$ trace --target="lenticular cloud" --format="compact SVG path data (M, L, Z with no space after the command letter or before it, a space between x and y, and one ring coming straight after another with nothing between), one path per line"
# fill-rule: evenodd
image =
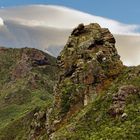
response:
M121 23L117 21L85 13L64 7L59 6L47 5L31 5L29 6L25 6L9 8L4 8L0 9L0 45L10 47L25 47L25 46L37 48L48 52L55 56L57 56L62 49L67 40L68 37L73 28L77 26L80 23L88 24L92 22L97 22L103 27L108 28L115 35L117 42L117 48L125 65L135 65L140 64L140 55L139 57L140 49L140 38L138 30L139 30L139 25L130 25Z
M88 24L92 22L96 22L100 24L103 27L109 28L113 34L132 34L137 33L136 30L140 27L136 25L129 25L118 22L117 21L101 17L92 15L75 10L64 7L59 6L45 5L31 5L29 6L24 6L12 8L3 9L3 7L0 11L0 16L5 20L11 20L22 25L31 26L38 26L47 27L60 28L71 29L78 25L76 24L83 23Z

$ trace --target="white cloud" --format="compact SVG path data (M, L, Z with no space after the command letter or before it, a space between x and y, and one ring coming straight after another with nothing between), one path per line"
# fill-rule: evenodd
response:
M119 34L134 34L139 27L138 25L131 25L123 24L114 20L109 19L97 16L92 15L82 12L64 7L59 6L47 5L31 5L29 6L24 6L12 8L8 8L0 9L0 16L5 20L13 20L20 24L28 26L40 26L47 27L62 28L71 29L78 25L76 24L83 23L88 24L92 22L96 22L100 24L103 27L109 28L110 29L112 33Z
M140 26L136 25L130 25L121 23L117 21L97 16L92 15L71 9L65 7L48 5L32 5L28 6L25 6L9 8L4 8L0 9L0 26L1 24L0 31L0 44L4 46L13 47L23 47L27 46L49 51L51 53L56 56L60 51L63 47L66 42L69 35L73 28L80 23L88 24L92 22L97 22L103 27L109 28L112 33L116 34L117 45L118 51L121 56L121 58L125 64L130 65L135 65L140 64L140 56L139 58L140 50L140 35L138 31Z
M2 18L0 16L0 26L3 26L4 24L4 22Z
M116 39L117 43L116 41L116 46L120 56L121 56L121 59L124 63L125 64L130 66L135 65L140 65L140 54L139 56L140 52L140 36L136 35L138 36L130 35L114 35Z

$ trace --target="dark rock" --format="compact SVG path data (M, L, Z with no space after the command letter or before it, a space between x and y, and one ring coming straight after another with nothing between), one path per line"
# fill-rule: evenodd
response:
M77 28L76 28L72 31L71 35L76 35L76 36L82 33L84 29L84 24L79 24Z
M74 72L76 70L76 66L73 66L73 64L70 68L66 69L64 76L67 77L71 76Z

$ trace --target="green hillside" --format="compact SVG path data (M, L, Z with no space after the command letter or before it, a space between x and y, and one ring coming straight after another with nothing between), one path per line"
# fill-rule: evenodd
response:
M1 47L0 50L0 140L4 140L21 139L27 139L29 132L31 122L33 118L34 113L44 107L45 108L52 103L52 94L53 86L55 82L57 76L55 76L57 70L56 65L56 59L46 54L41 51L34 49L25 48L21 49L8 49Z

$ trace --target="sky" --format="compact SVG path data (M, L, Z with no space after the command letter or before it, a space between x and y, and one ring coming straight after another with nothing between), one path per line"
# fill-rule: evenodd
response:
M117 20L124 23L131 24L140 24L140 17L139 19L140 11L140 0L0 0L0 6L3 7L7 7L23 5L36 4L47 4L56 5L60 5L72 8L85 12L95 15L105 17L112 19Z

